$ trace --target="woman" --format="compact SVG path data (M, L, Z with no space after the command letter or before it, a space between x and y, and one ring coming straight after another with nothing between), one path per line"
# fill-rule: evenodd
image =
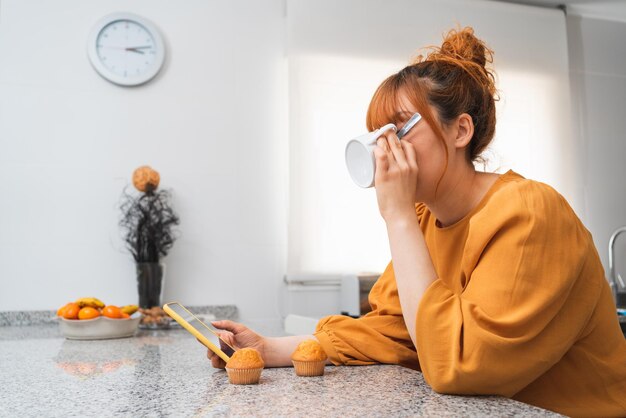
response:
M259 349L268 366L290 366L290 353L302 339L317 338L334 365L397 364L421 370L425 379L436 392L452 394L486 394L501 395L569 415L626 416L626 342L620 330L612 297L592 238L563 197L547 185L525 179L511 170L503 175L477 172L473 164L491 141L495 131L495 89L493 73L484 66L492 61L492 53L473 33L471 28L449 32L441 47L384 81L375 94L368 110L367 126L370 131L393 121L399 127L417 111L424 117L400 142L394 132L379 139L375 153L377 169L375 183L379 210L385 221L393 259L368 296L373 311L359 319L332 315L321 320L314 335L265 339L242 325L224 320L213 325L228 332L225 337L238 347L251 346ZM209 351L214 367L224 367L223 362Z

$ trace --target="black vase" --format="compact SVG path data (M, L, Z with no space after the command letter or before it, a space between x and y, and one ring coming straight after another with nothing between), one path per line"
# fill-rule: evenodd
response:
M139 301L139 307L146 309L161 305L164 283L164 265L159 263L145 262L147 263L137 263L136 268L138 289Z

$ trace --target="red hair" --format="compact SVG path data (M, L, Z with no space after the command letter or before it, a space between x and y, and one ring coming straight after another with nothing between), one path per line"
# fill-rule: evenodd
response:
M389 123L399 124L407 119L397 112L407 109L399 109L399 96L402 92L433 130L445 148L447 169L448 153L441 126L448 124L463 113L469 114L474 124L474 133L467 147L467 158L469 162L481 161L480 155L489 144L494 137L496 120L495 105L497 98L494 72L486 68L486 63L493 63L493 51L475 36L472 28L467 27L460 30L452 30L447 33L441 47L431 47L430 52L425 58L421 55L411 64L399 72L388 77L377 89L370 103L366 120L367 128L371 131ZM434 107L438 113L438 118L431 111L429 105Z

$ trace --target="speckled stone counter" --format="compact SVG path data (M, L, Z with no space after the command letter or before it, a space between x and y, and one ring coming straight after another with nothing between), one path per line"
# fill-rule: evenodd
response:
M75 341L62 338L55 324L0 328L0 417L43 417L92 416L104 417L211 416L320 416L328 417L368 416L516 416L558 416L547 411L501 397L464 397L435 394L424 381L421 373L397 366L327 367L325 376L310 378L297 377L292 368L264 369L259 386L236 386L229 384L225 371L213 369L206 357L206 349L184 330L140 331L132 338L92 341Z

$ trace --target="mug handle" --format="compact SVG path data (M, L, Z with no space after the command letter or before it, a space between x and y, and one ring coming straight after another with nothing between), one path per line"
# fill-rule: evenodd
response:
M367 145L371 145L375 144L378 138L388 131L391 130L395 132L397 128L393 123L389 123L389 124L383 126L375 131L373 131L371 136L365 144Z

